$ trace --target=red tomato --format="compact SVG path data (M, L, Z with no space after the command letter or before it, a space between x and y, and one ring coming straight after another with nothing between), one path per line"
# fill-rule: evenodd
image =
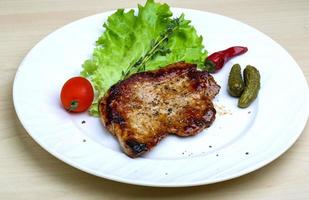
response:
M70 112L81 112L85 111L89 108L92 103L94 97L94 93L93 88L90 82L86 79L82 77L74 77L70 79L63 85L60 96L62 104L65 109Z

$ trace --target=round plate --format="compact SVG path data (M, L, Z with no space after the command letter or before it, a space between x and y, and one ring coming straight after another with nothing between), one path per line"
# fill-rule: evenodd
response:
M91 117L86 114L69 114L61 106L59 99L60 90L65 81L71 77L79 75L82 63L91 56L96 41L103 31L102 24L114 11L107 12L82 19L65 26L52 33L42 40L30 51L21 64L16 75L13 89L14 103L17 114L22 124L33 139L49 152L61 160L85 172L116 181L140 185L168 187L190 186L213 183L237 177L253 171L269 163L281 155L294 143L301 133L307 120L309 111L308 87L300 68L290 55L279 45L267 36L253 28L238 21L216 14L194 10L173 8L174 17L184 13L186 18L191 20L198 32L203 36L206 49L211 53L235 45L247 46L250 50L245 54L235 58L226 64L224 68L214 76L221 88L220 94L213 100L217 111L216 120L212 126L194 137L182 138L174 136L169 136L163 140L151 151L140 158L132 159L126 156L121 150L115 138L104 129L98 118ZM258 97L248 109L238 109L237 104L237 99L230 97L226 90L228 74L231 66L238 62L243 68L248 64L256 66L261 74L261 89Z

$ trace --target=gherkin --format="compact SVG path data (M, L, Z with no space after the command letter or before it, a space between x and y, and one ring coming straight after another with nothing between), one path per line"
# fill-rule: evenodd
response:
M245 87L245 84L242 78L241 72L241 68L239 64L236 64L232 66L229 76L228 81L228 91L230 95L236 97L240 97Z
M249 106L256 98L260 89L260 74L258 70L253 66L249 65L248 64L244 70L244 74L245 88L242 94L239 99L238 103L238 107L243 108L245 108Z

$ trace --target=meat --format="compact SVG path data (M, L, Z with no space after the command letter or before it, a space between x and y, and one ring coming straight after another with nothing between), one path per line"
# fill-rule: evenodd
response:
M191 136L195 135L211 125L215 119L216 110L213 105L212 100L220 90L220 86L215 81L211 75L206 72L197 70L196 65L182 62L178 62L167 66L158 70L144 72L135 74L111 87L105 96L99 101L99 109L102 121L109 132L116 136L124 152L131 157L137 157L148 151L152 148L162 139L170 134L174 134L183 137Z

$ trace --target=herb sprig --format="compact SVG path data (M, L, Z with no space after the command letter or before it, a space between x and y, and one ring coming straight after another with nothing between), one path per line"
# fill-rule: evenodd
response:
M142 57L136 62L128 67L125 72L123 70L122 72L122 76L121 80L125 79L131 74L135 72L140 72L145 70L145 66L148 60L152 59L154 57L158 54L162 55L163 56L171 52L171 50L170 49L166 47L168 41L170 37L179 27L183 18L173 18L168 25L166 30L159 35L157 39L151 41L150 50Z

